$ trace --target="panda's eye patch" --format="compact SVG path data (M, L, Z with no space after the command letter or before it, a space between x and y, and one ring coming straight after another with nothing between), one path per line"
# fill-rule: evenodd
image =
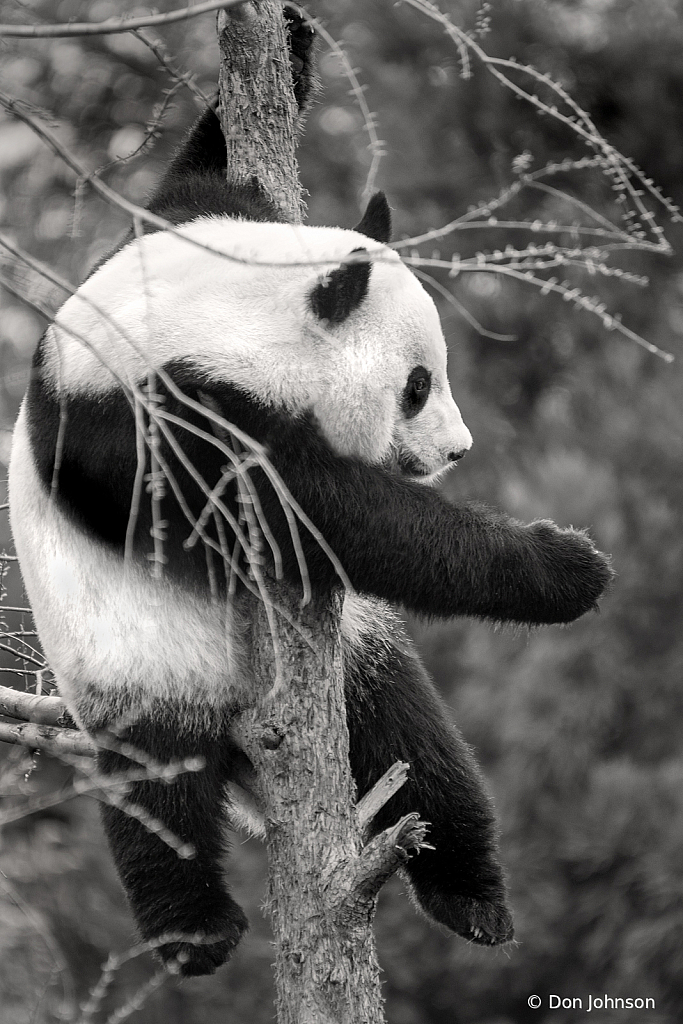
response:
M412 418L420 412L426 403L431 387L431 374L424 366L417 366L410 372L402 397L402 409L406 418Z

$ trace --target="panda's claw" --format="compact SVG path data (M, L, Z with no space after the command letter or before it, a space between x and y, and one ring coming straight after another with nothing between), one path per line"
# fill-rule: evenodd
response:
M245 929L244 927L237 926L225 930L224 937L215 941L210 941L208 936L204 939L199 935L194 936L194 941L181 941L165 943L155 951L169 972L184 977L191 977L212 974L229 960Z
M488 900L480 900L457 895L447 895L431 892L429 895L415 891L415 895L422 910L431 918L472 943L485 946L494 946L508 943L514 938L514 930L511 914L503 897Z

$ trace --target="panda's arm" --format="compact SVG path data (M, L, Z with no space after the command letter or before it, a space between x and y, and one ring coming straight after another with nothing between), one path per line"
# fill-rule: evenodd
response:
M474 615L498 620L530 623L569 622L594 607L612 575L605 557L597 552L586 535L573 530L562 530L547 521L524 525L507 516L480 505L448 503L435 491L356 461L335 457L319 440L315 443L310 429L302 428L298 444L274 442L270 456L296 498L339 558L355 589L404 605L415 612L436 616ZM322 570L322 553L309 541L306 546L309 569L314 577Z
M568 622L593 608L612 576L607 558L598 552L585 534L544 521L524 525L503 514L480 505L448 502L437 492L373 466L335 454L309 418L294 419L265 408L234 388L220 387L214 395L230 420L266 444L270 459L294 497L338 557L354 588L431 616L473 615L504 621L531 623ZM278 498L260 471L252 474L266 518L281 548L285 572L293 583L299 581L299 570ZM311 581L320 588L331 585L336 577L331 563L316 541L301 527L301 535Z
M208 394L230 422L266 446L270 460L301 507L335 552L355 589L433 616L474 615L501 621L540 623L570 621L592 608L612 576L607 562L584 534L545 522L523 525L502 514L477 505L448 503L435 491L356 460L335 455L310 418L297 418L257 402L249 395L229 384L214 384L183 362L164 368L187 395ZM137 470L135 421L123 392L103 396L76 395L66 401L66 428L61 439L56 497L64 511L96 538L122 552L126 538ZM169 572L189 586L207 587L206 564L200 545L188 550L185 542L193 522L203 515L207 492L200 490L165 443L164 458L182 493L191 523L168 487L162 504ZM28 394L27 410L33 455L46 492L53 488L61 409L36 364ZM226 459L219 447L206 441L207 420L166 393L164 407L189 426L173 430L184 456L211 489L221 479ZM263 469L249 471L268 525L280 548L285 575L295 585L300 582L299 566L282 506ZM337 577L331 560L302 524L300 533L311 583L319 593L334 585ZM148 558L152 517L146 496L137 508L136 550Z

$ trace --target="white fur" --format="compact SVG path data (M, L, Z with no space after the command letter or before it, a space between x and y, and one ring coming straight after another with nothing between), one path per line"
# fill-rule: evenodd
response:
M187 699L205 706L208 714L236 699L227 688L245 680L246 669L235 650L229 606L189 596L162 580L154 580L143 568L125 564L103 546L89 539L71 524L43 492L31 454L23 409L14 432L10 479L11 524L23 576L46 657L55 674L62 695L75 715L80 718L78 695L89 684L102 693L103 707L90 707L90 721L113 708L122 716L150 710L159 698Z
M112 388L112 374L129 385L142 378L149 367L188 355L213 378L241 385L249 392L296 413L311 407L334 449L376 464L385 461L395 449L407 449L431 474L446 466L449 453L470 448L472 439L453 400L446 373L446 349L435 305L395 252L355 232L340 229L254 223L222 217L206 217L180 228L184 239L163 231L130 243L101 268L64 304L48 334L47 376L69 392L101 393ZM323 328L307 307L308 296L317 281L360 245L374 256L368 297L347 320L333 328ZM409 373L417 365L423 365L432 373L432 391L424 410L411 420L403 420L398 404ZM230 255L231 259L192 244L187 239ZM82 338L86 338L92 351L84 351Z
M388 646L404 639L404 632L400 618L389 604L377 598L364 596L350 589L345 592L341 623L342 636L353 648L360 649L369 641L381 643Z
M263 809L252 794L234 782L228 782L226 789L226 806L227 816L231 826L243 832L247 835L262 839L265 839L265 818Z
M89 706L89 721L112 715L112 707L121 718L153 710L159 698L184 699L204 708L208 717L249 692L247 667L241 658L229 605L184 595L183 591L133 565L124 566L119 558L72 526L42 491L29 445L23 408L14 432L10 480L11 524L25 585L30 598L43 649L70 710L87 727L79 707L78 695L88 684L101 693L101 706ZM353 646L361 646L365 637L378 634L390 641L399 622L388 604L350 592L346 596L342 621L342 633Z
M471 437L453 400L446 375L446 349L434 303L393 251L349 230L246 222L223 217L206 217L181 228L184 237L161 232L131 243L98 270L62 308L47 335L44 370L52 387L71 393L105 394L120 381L131 385L168 360L190 356L213 378L241 385L250 393L297 412L312 408L334 450L379 465L403 450L432 475L444 469L450 452L470 448ZM250 687L230 606L192 595L121 559L74 527L43 492L32 457L23 409L16 426L10 469L11 523L24 579L45 653L71 711L79 718L85 705L89 720L152 711L160 698L187 699L209 718ZM343 323L324 329L308 307L308 296L318 281L354 249L363 246L374 256L368 296ZM385 603L348 593L341 624L345 640L357 649L370 637L388 645L401 639L398 619ZM410 370L421 364L432 374L432 389L424 409L411 420L404 419L399 403ZM92 706L93 690L80 706L79 697L88 686L99 691L99 705ZM189 239L233 256L231 260L190 243Z

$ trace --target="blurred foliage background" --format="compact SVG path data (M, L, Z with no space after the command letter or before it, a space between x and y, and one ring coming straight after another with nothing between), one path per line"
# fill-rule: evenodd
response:
M547 995L652 997L656 1011L594 1011L594 1020L673 1024L683 1019L683 756L680 726L683 708L683 440L682 397L683 276L680 226L666 231L679 256L623 254L621 264L650 277L649 289L575 276L589 294L599 292L627 325L680 358L669 366L563 301L493 275L471 274L441 281L489 331L515 336L506 342L482 335L438 297L450 346L453 393L475 438L474 450L443 486L449 495L484 499L523 519L550 517L564 525L588 526L600 548L613 552L618 579L600 611L570 628L515 634L470 621L412 626L452 713L484 765L500 818L519 943L505 952L474 949L418 918L397 878L381 894L377 930L390 1024L570 1024L577 1010L547 1010ZM533 168L582 152L571 133L502 90L480 67L463 81L457 51L438 26L408 7L383 0L319 0L310 8L347 47L388 147L377 178L394 205L397 238L442 225L513 180L512 159L528 150ZM533 63L567 87L604 133L680 204L683 200L683 3L676 0L494 0L487 12L474 0L452 0L441 7L467 29L491 14L490 31L480 41L489 53ZM5 827L0 846L0 1019L3 1024L52 1023L95 982L108 953L130 948L135 932L104 844L95 805L80 798ZM57 132L91 168L101 167L139 147L152 112L171 83L150 49L132 35L52 40L3 40L0 46L0 87L43 110ZM127 227L124 215L76 185L75 176L21 123L0 114L1 230L75 282ZM148 1024L263 1024L274 1019L269 932L260 912L265 865L261 847L238 839L228 868L253 924L233 963L212 978L167 984L129 1019ZM369 160L363 126L337 59L320 48L323 92L308 121L299 156L311 223L355 224ZM7 462L11 429L27 380L28 361L45 324L37 313L3 290L0 294L0 460ZM168 104L160 138L130 161L114 163L102 176L127 197L141 203L198 108L189 91L180 88ZM218 58L212 15L163 29L163 39L178 68L192 72L207 95L215 88ZM138 7L118 0L3 0L0 22L98 20ZM8 802L66 786L70 770L42 756L27 780L23 752L3 746L2 792ZM613 218L615 194L597 170L562 176L553 183ZM528 231L465 231L439 245L444 254L527 243ZM120 968L105 1008L113 1013L154 971L146 955ZM569 216L557 196L522 196L513 211L521 218ZM33 296L49 303L52 290L27 273L10 271ZM11 569L8 604L21 604L20 581ZM530 994L542 996L543 1009L528 1009ZM0 542L11 544L4 522Z

